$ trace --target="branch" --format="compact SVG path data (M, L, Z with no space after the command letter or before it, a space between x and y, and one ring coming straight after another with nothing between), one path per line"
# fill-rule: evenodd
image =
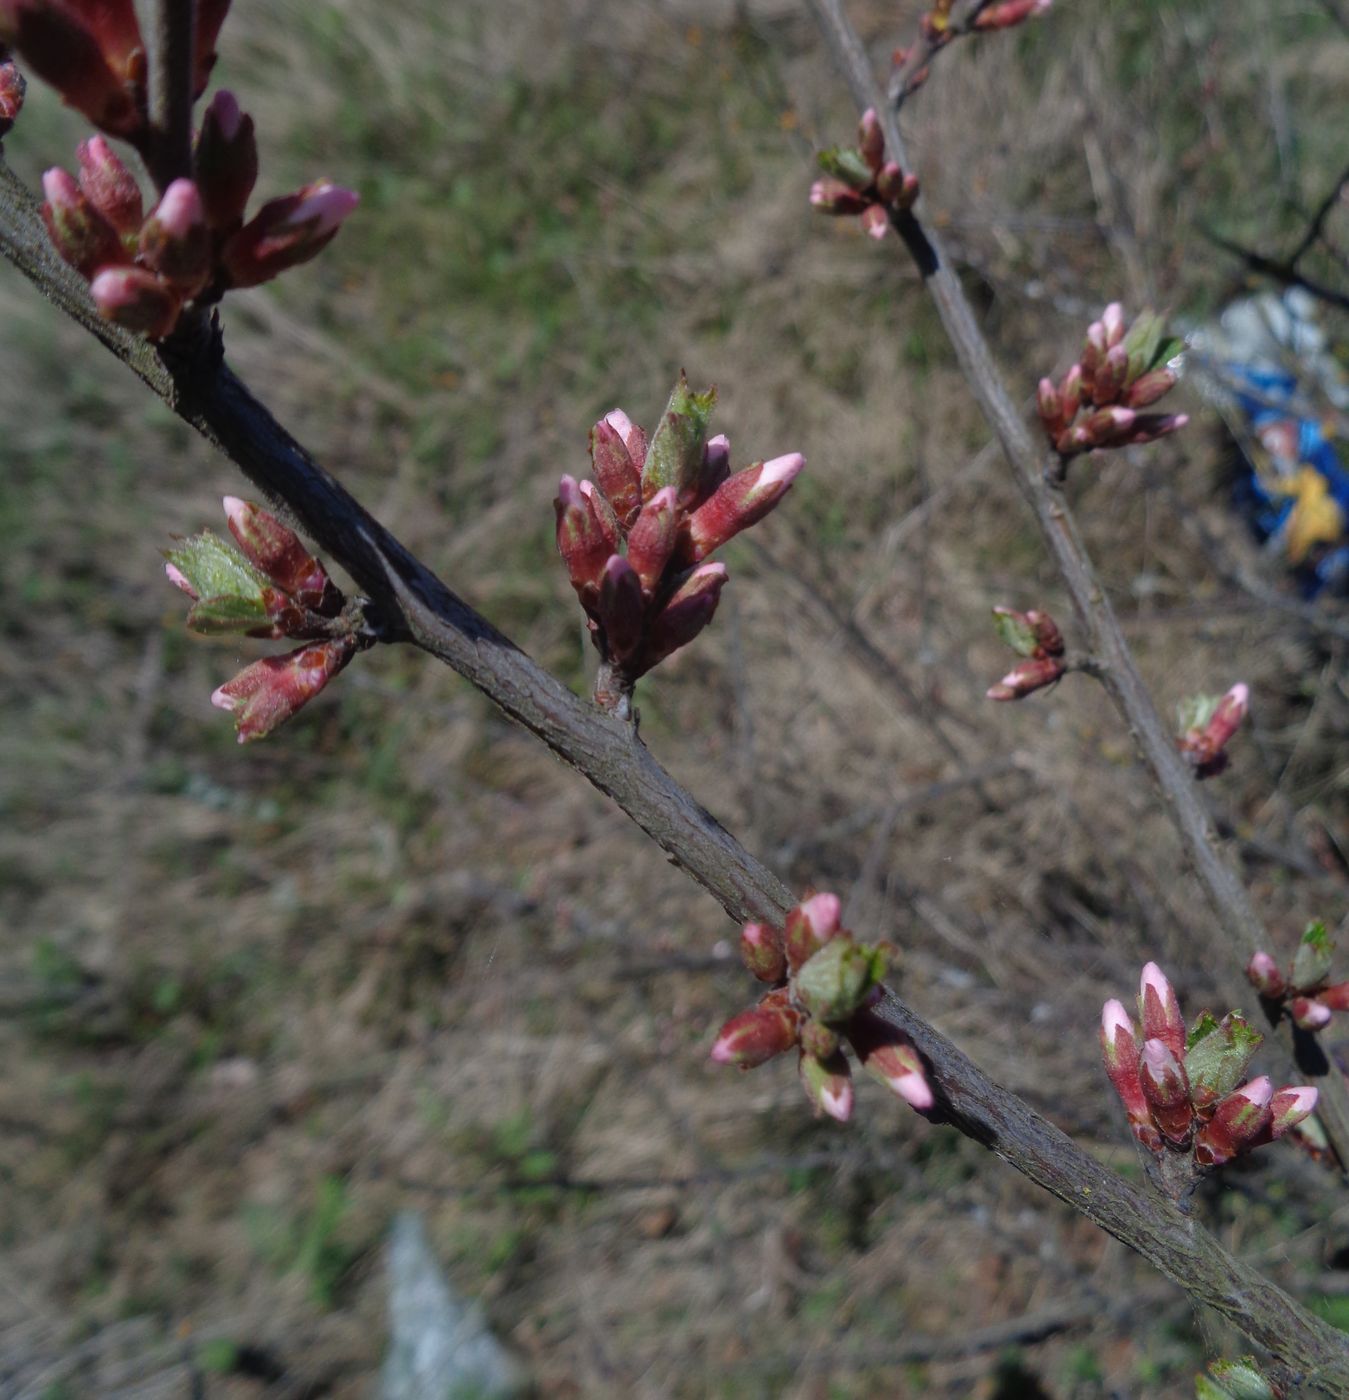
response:
M1349 310L1349 294L1307 277L1298 270L1293 259L1274 258L1243 246L1219 234L1207 227L1201 225L1201 231L1208 241L1237 258L1252 272L1268 277L1284 287L1299 287L1318 299L1344 310Z
M233 461L273 504L283 509L370 595L381 640L409 642L450 665L613 800L738 921L749 917L779 922L796 898L655 761L628 724L605 715L570 692L452 592L303 449L225 366L216 331L198 322L183 340L160 350L99 320L77 275L34 241L42 228L33 198L0 159L0 253L25 272L44 294L87 326L171 408ZM889 992L876 1010L908 1035L932 1067L937 1103L929 1116L950 1123L1144 1256L1197 1302L1213 1307L1259 1345L1304 1373L1308 1385L1327 1394L1349 1394L1349 1347L1344 1336L1225 1250L1172 1203L1111 1173L1019 1098L996 1085L966 1056Z
M998 441L1061 576L1096 663L1094 671L1127 725L1209 900L1215 938L1227 944L1243 967L1254 951L1271 948L1271 940L1246 893L1229 854L1196 790L1194 775L1182 759L1151 698L1059 484L1055 482L1059 459L1032 437L1005 386L939 238L908 212L893 219L894 226L918 265L974 397ZM881 98L866 51L839 0L807 0L832 47L858 107L876 109L884 132L887 155L911 169L895 113ZM1299 1063L1300 1075L1314 1079L1321 1092L1318 1113L1342 1163L1349 1165L1349 1093L1342 1075L1321 1055L1317 1064Z
M143 154L151 176L161 194L173 180L191 176L192 113L195 75L195 0L154 0L153 27L149 37L148 76L150 115L150 134Z

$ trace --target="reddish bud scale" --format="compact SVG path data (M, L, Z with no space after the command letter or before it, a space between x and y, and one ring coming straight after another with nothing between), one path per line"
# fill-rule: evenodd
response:
M779 982L787 975L787 963L784 947L782 931L766 924L754 922L744 924L740 940L741 957L747 969L758 979L765 982Z
M648 597L654 591L674 551L678 521L677 492L674 487L666 487L656 492L642 508L629 533L627 545L629 561Z
M77 158L80 166L79 185L90 201L121 237L137 235L144 218L142 195L135 177L102 136L95 136L77 146Z
M680 557L691 563L698 562L738 533L761 519L777 505L805 464L802 454L794 453L752 466L729 477L688 519L686 538Z
M566 565L572 584L587 607L592 607L597 598L601 578L612 549L591 504L573 477L564 475L559 485L559 493L554 503L557 519L557 545Z
M317 695L335 675L345 667L357 650L357 639L351 635L315 643L282 657L268 657L255 662L213 694L211 703L234 714L240 744L262 738L283 723Z
M12 128L22 108L26 91L26 82L19 70L12 62L3 61L3 51L0 51L0 138L6 135Z
M258 155L252 117L242 113L232 92L219 90L205 111L193 155L193 170L209 225L219 233L232 233L241 223L258 174Z
M998 701L1009 701L1023 698L1056 682L1064 673L1063 665L1055 657L1032 658L1019 664L986 692L986 698Z
M101 315L126 329L156 341L165 338L176 326L182 307L182 300L160 277L145 269L132 266L105 267L90 283L90 294Z
M1046 377L1041 379L1037 391L1037 411L1046 429L1052 432L1060 429L1065 423L1062 396L1052 380Z
M1300 996L1294 998L1289 1004L1289 1012L1294 1022L1301 1030L1316 1031L1323 1029L1332 1020L1332 1009L1318 998Z
M621 663L629 660L642 643L644 604L640 579L627 560L621 554L608 558L601 578L597 610L608 655Z
M1100 1041L1106 1071L1131 1121L1146 1121L1149 1116L1148 1104L1143 1092L1139 1071L1140 1048L1134 1024L1120 1001L1111 999L1103 1008Z
M611 554L621 550L624 532L612 507L602 491L587 479L579 482L579 490L588 503L603 534L607 547Z
M598 421L590 432L590 449L594 473L600 489L609 501L618 520L625 526L630 523L642 505L640 472L620 432L606 417Z
M791 910L786 917L784 938L787 963L793 972L798 971L822 946L839 932L841 916L841 900L832 893L824 892L809 897Z
M866 198L844 182L834 177L823 177L812 183L808 201L818 211L838 216L854 216L865 212L870 206Z
M1144 1041L1160 1039L1177 1059L1184 1058L1186 1031L1175 991L1167 978L1155 962L1148 962L1142 971L1139 994L1139 1013Z
M87 279L91 279L101 268L129 262L129 257L115 229L95 207L68 172L54 167L43 175L43 187L46 201L42 207L42 215L53 244L64 260L79 271Z
M1316 999L1332 1011L1344 1011L1349 1010L1349 980L1328 986L1317 992Z
M996 30L1010 28L1046 11L1050 6L1053 0L1003 0L982 10L974 17L973 28L977 30Z
M1136 409L1147 407L1159 400L1176 384L1177 378L1174 372L1164 367L1144 373L1129 386L1123 400L1127 406Z
M1139 1073L1143 1093L1149 1107L1152 1120L1165 1137L1176 1145L1184 1145L1189 1141L1194 1119L1188 1084L1182 1063L1163 1040L1155 1038L1144 1041L1140 1058Z
M884 157L884 136L875 108L868 108L861 117L858 130L858 148L863 158L873 171L880 171Z
M765 1062L793 1047L796 1042L801 1015L789 1006L762 1003L731 1018L721 1029L710 1053L713 1062L749 1069Z
M838 1052L840 1044L839 1034L825 1023L812 1019L807 1019L802 1026L800 1036L800 1044L803 1052L822 1060L828 1059Z
M1287 985L1275 960L1267 952L1259 951L1252 956L1246 968L1246 976L1260 996L1273 1000L1279 1000L1284 996Z
M836 1049L832 1055L821 1057L802 1051L799 1062L799 1074L803 1088L817 1113L829 1116L839 1122L846 1122L850 1118L855 1100L850 1070L846 1058Z
M1301 1125L1315 1110L1320 1092L1312 1086L1286 1086L1274 1095L1270 1103L1271 1116L1269 1129L1271 1140L1275 1140Z
M169 185L156 208L142 226L139 238L139 261L166 281L185 301L204 289L211 272L211 238L199 193L192 180L180 179Z
M303 608L331 618L339 613L345 600L319 561L311 555L297 535L276 518L256 505L234 497L224 497L223 503L229 529L246 558Z
M1205 1168L1221 1166L1243 1152L1255 1146L1268 1134L1272 1120L1271 1101L1272 1087L1268 1078L1262 1076L1230 1094L1218 1105L1209 1121L1201 1128L1195 1142L1194 1157L1196 1164Z
M670 602L651 624L640 659L642 671L646 672L693 639L713 618L718 604L720 593L727 579L726 567L719 563L703 565L693 571L675 593Z
M270 280L286 269L312 259L329 243L359 200L354 192L317 180L293 194L267 202L250 221L231 236L221 251L221 263L232 287L251 287Z

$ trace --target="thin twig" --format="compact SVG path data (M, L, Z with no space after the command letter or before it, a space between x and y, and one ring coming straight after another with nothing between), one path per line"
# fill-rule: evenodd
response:
M958 38L973 32L974 20L993 0L958 0L949 17L947 27L936 35L930 35L926 29L921 29L913 44L904 51L904 58L892 71L887 89L887 96L893 112L897 114L906 100L926 79L926 72L937 55Z
M1310 278L1301 273L1292 261L1269 256L1243 246L1202 225L1201 232L1211 243L1241 260L1249 271L1268 277L1283 287L1299 287L1318 299L1341 309L1349 310L1349 294Z
M923 227L913 212L895 217L894 226L923 276L971 391L1002 449L1068 592L1095 663L1094 671L1127 725L1207 895L1215 944L1226 943L1242 967L1256 949L1276 951L1238 876L1233 861L1196 790L1194 774L1182 760L1143 679L1060 486L1053 480L1059 460L1032 436L1007 391L967 299L937 234ZM882 101L868 56L840 0L806 0L830 43L859 108L875 107L882 123L888 157L909 166L895 113ZM1318 1112L1342 1163L1349 1164L1349 1094L1342 1076L1322 1054L1318 1060L1298 1062L1299 1075L1315 1081L1322 1092ZM1227 980L1235 998L1249 991L1233 971Z
M173 180L191 176L192 111L195 76L195 0L154 0L153 23L149 38L148 73L151 137L144 154L148 170L161 193Z
M450 665L613 800L734 917L780 921L796 899L780 880L750 854L654 760L631 727L601 713L548 674L457 596L362 506L287 433L224 364L217 337L198 324L194 338L157 349L98 318L80 277L41 247L37 203L0 159L0 253L31 277L48 297L87 326L186 422L222 451L265 496L298 523L370 596L383 641L407 641ZM1193 1299L1218 1311L1255 1343L1302 1370L1308 1387L1326 1394L1349 1395L1349 1344L1344 1336L1228 1252L1173 1203L1112 1173L1019 1098L994 1083L961 1051L888 990L875 1011L910 1038L931 1069L936 1102L928 1117L959 1129L1148 1259Z

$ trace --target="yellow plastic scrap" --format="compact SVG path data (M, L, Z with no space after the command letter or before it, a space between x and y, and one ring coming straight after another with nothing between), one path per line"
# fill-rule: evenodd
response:
M1294 504L1286 522L1285 539L1288 556L1292 563L1301 564L1315 544L1337 544L1343 535L1345 524L1344 511L1330 494L1328 480L1311 466L1302 466L1290 481L1277 488L1284 494L1294 496Z

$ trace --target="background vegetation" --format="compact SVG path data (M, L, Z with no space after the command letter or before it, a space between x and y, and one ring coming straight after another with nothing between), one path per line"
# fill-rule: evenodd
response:
M13 273L0 273L0 1055L0 1392L47 1397L368 1395L386 1338L381 1243L394 1210L419 1208L457 1289L477 1298L549 1396L1181 1395L1222 1336L1128 1254L949 1130L930 1127L867 1086L849 1129L814 1122L785 1062L741 1079L704 1063L712 1032L746 995L727 920L613 809L445 670L393 649L370 654L272 742L242 750L206 697L251 650L189 638L159 563L167 536L213 525L235 476ZM804 9L785 0L497 0L238 4L223 36L220 78L258 119L267 195L322 173L361 190L362 209L318 263L226 306L230 359L299 437L450 582L543 662L584 688L593 661L551 539L556 477L584 470L587 425L615 404L651 423L678 368L717 384L737 463L800 448L811 465L773 520L727 552L733 578L713 628L638 690L644 738L681 779L790 881L845 893L853 926L906 929L905 995L1001 1079L1122 1170L1138 1169L1097 1060L1098 1009L1156 956L1195 1011L1220 975L1191 953L1188 929L1207 916L1112 712L1080 677L1017 707L981 700L1006 661L987 621L993 603L1057 605L1056 586L912 273L898 252L805 208L814 147L850 138L853 114ZM953 240L999 352L1028 398L1108 297L1167 306L1194 326L1242 287L1202 227L1277 253L1340 173L1349 40L1328 2L1063 0L1044 21L949 53L906 116L931 215ZM1251 682L1255 724L1210 797L1243 844L1248 883L1286 949L1309 916L1345 917L1349 701L1339 644L1259 605L1223 581L1232 561L1279 576L1228 511L1219 420L1191 390L1195 427L1158 447L1085 462L1071 488L1158 699ZM1198 1206L1226 1243L1349 1326L1349 1220L1312 1166L1281 1147L1224 1176ZM37 87L5 154L28 177L70 157L81 128ZM856 20L882 46L908 37L918 6L857 2Z

